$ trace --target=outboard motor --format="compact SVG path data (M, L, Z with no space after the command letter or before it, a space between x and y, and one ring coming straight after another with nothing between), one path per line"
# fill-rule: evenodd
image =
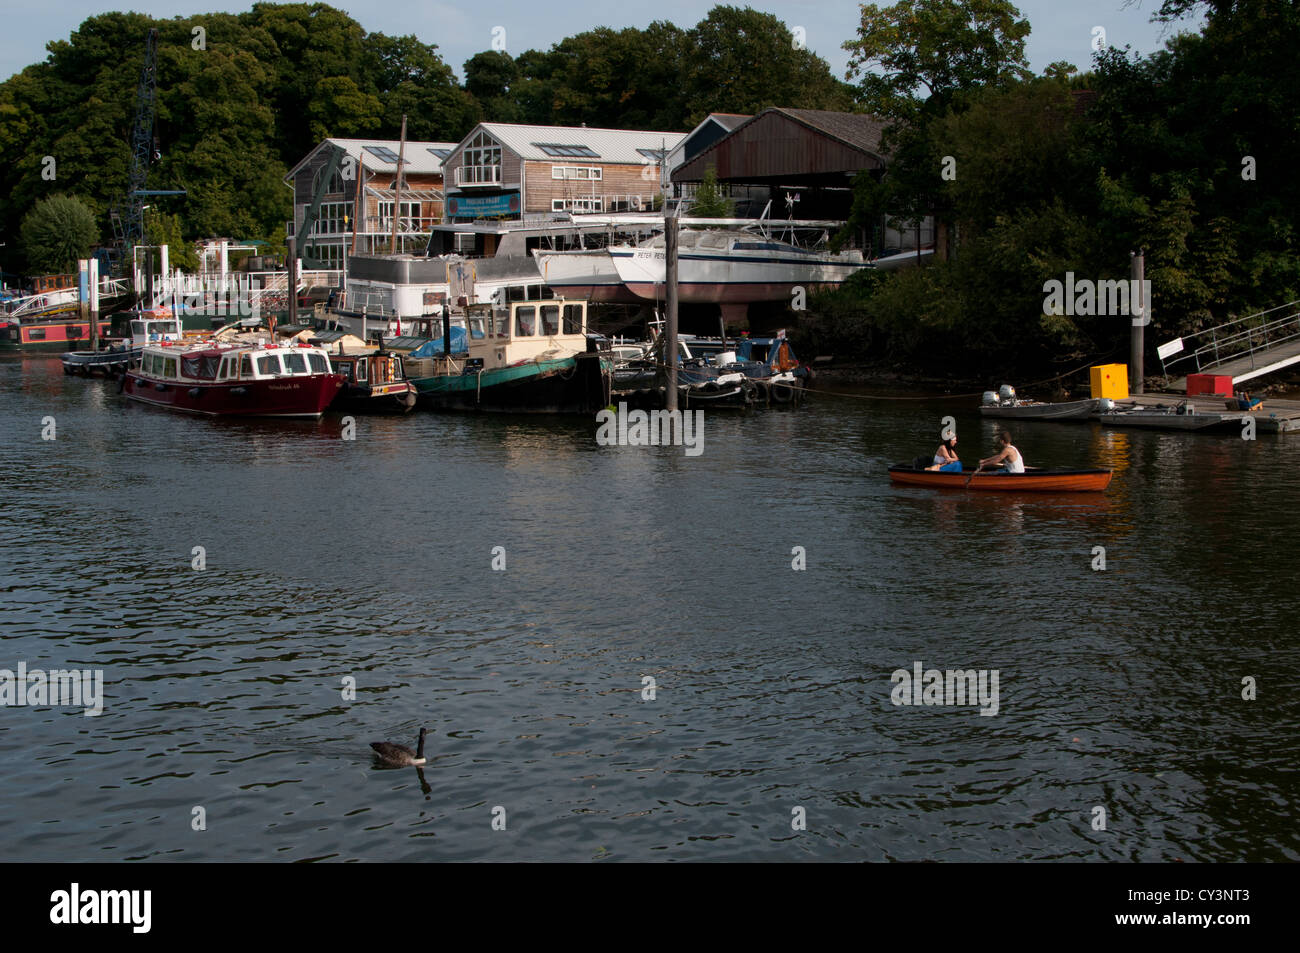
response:
M1007 402L1015 400L1016 394L1014 387L1004 384L999 388L998 395L1001 401Z
M981 402L983 406L996 406L998 403L998 395L993 391L985 391L982 396L982 400Z
M1109 398L1102 398L1097 401L1096 410L1097 413L1112 413L1115 409L1115 402Z

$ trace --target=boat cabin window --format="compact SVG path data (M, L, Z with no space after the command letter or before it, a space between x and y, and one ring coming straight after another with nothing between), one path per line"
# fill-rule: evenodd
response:
M143 336L146 332L147 324L143 321L130 321L131 332L133 336Z
M240 363L240 370L239 374L241 378L251 378L254 376L252 359L250 355L246 354L242 356Z
M308 374L307 362L305 355L300 352L292 352L281 355L283 362L286 374Z
M257 358L257 368L260 375L276 376L281 373L280 361L278 355L262 355Z
M175 329L174 325L168 322L157 321L147 322L148 333L152 335L156 335L160 338L168 334L175 334Z
M401 357L395 355L391 358L392 376L392 380L400 380L404 379L404 374L402 361Z
M307 355L310 365L312 373L330 373L329 363L326 357L318 353L312 352Z
M574 304L565 304L564 309L563 326L565 334L583 334L583 323L582 306Z
M182 375L188 378L210 380L215 379L220 358L215 355L194 355L181 358L181 365Z
M509 337L510 332L509 321L509 311L502 311L495 314L495 326L496 324L495 336L500 337Z
M335 361L335 372L339 374L349 382L353 380L353 361Z
M559 315L560 309L558 305L547 305L541 307L541 314L542 334L548 336L556 336L559 332Z
M468 327L470 336L476 339L482 339L485 335L485 323L482 318L476 317L468 320Z
M520 337L531 336L535 335L535 328L536 308L532 306L527 307L521 307L516 310L516 320L515 335Z
M178 360L174 357L167 357L163 359L163 376L174 379L178 376L177 372L178 368Z
M364 359L360 359L355 362L355 372L356 380L362 382L367 381L368 377L367 372L367 363Z

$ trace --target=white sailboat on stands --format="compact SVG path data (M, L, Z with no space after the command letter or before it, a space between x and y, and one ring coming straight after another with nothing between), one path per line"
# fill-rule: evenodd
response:
M682 231L679 237L678 292L681 303L716 303L741 318L748 303L789 300L797 287L808 293L835 288L863 269L873 267L856 248L835 253L825 248L807 248L773 237L770 224L764 224L770 204L763 217L744 228L729 227ZM613 266L625 287L640 298L659 301L664 297L665 253L663 236L657 236L639 244L612 246L608 252ZM813 228L821 230L824 243L828 229L840 222L788 222L784 229ZM693 220L702 223L734 226L739 220Z

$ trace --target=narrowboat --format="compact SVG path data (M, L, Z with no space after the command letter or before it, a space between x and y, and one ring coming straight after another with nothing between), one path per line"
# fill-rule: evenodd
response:
M210 341L187 346L174 346L164 341L144 347L139 366L125 372L122 387L128 399L185 412L214 416L319 417L338 395L345 378L333 370L325 350L303 343L292 345L233 343Z
M344 378L344 383L331 406L333 410L366 413L405 413L415 408L417 401L417 392L413 383L406 377L401 356L387 351L372 350L365 352L331 354L330 359L334 370Z
M420 405L431 409L530 414L593 414L611 403L611 362L587 333L587 301L550 300L517 302L506 307L482 305L468 306L465 317L468 332L464 352L429 359L431 373L414 379Z
M1114 472L1109 469L1028 469L1022 473L1010 473L999 470L973 470L962 472L935 471L904 464L889 467L890 482L903 485L978 491L1031 492L1102 492L1108 487Z

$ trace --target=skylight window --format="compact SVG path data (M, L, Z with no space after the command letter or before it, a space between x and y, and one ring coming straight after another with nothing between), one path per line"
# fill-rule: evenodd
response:
M643 156L657 162L663 159L666 154L666 150L658 149L638 148L636 151Z
M600 158L599 154L587 146L578 144L534 143L532 144L549 156L566 157Z
M399 162L399 155L391 149L383 146L366 146L365 150L373 154L382 161L394 164ZM403 164L406 164L407 160L402 159Z
M428 148L428 151L441 160L446 160L452 151L451 149L437 148Z

